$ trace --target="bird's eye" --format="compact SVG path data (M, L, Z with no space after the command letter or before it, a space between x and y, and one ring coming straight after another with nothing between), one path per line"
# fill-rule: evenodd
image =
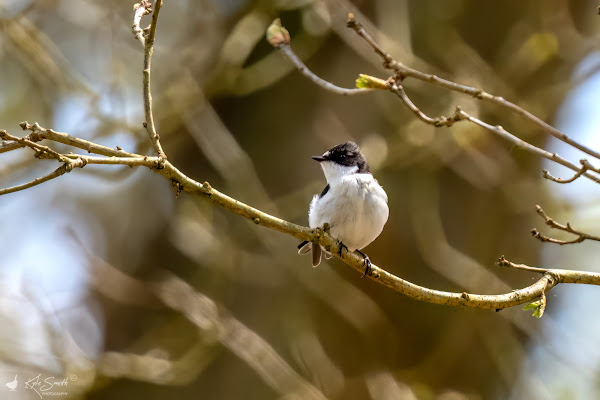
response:
M343 153L339 155L339 158L343 160L344 159L346 158L346 154L343 154Z

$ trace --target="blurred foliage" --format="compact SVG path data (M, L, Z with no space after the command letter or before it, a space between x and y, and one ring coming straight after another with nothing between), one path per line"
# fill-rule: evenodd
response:
M473 124L436 129L420 122L387 92L345 98L324 91L301 76L264 39L266 27L278 16L290 32L294 50L316 74L341 86L352 87L360 73L387 79L378 59L344 23L350 10L390 53L408 65L503 96L550 122L574 82L570 78L575 67L600 45L594 1L365 0L352 2L343 0L166 0L160 15L153 64L155 118L168 159L187 174L263 211L306 225L308 202L324 185L323 173L310 157L346 140L358 141L390 199L390 219L381 237L365 250L373 261L396 275L434 289L496 294L529 284L529 274L493 268L500 254L535 266L541 246L529 237L536 203L552 201L542 187L540 160L516 150ZM80 296L60 308L37 305L42 316L35 326L48 334L41 347L46 357L24 357L32 334L19 317L24 304L45 296L52 305L62 293L42 293L26 279L19 290L32 294L12 308L6 298L1 307L9 327L0 346L4 370L78 375L69 397L95 399L231 399L320 398L317 390L330 399L504 399L510 396L532 341L543 344L546 339L538 321L517 307L497 313L449 308L412 301L364 279L335 260L310 269L310 260L296 255L295 239L256 226L188 195L174 196L168 183L146 171L89 166L54 182L0 199L0 207L22 217L4 222L3 234L34 235L35 226L52 224L58 233L36 238L52 248L34 262L41 270L52 258L62 266L56 273L84 270ZM26 120L126 150L148 151L143 122L141 87L142 49L130 32L133 1L7 0L0 3L0 127L16 133L19 121ZM474 99L409 80L403 87L427 115L451 115L456 104L492 124L498 124L540 147L546 140L535 127L512 114ZM47 166L24 153L0 161L0 181L3 187L40 174ZM546 398L544 385L532 378L522 389L523 398ZM23 267L1 256L2 273ZM18 236L11 252L18 252L32 236ZM70 258L56 248L68 248L82 256ZM554 317L550 304L543 319ZM560 383L569 394L569 381Z

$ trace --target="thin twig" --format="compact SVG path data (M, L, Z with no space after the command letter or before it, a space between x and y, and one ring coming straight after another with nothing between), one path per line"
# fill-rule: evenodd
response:
M142 0L141 2L134 5L134 11L135 11L133 20L132 31L136 39L139 40L143 47L145 45L145 37L143 29L140 26L142 17L152 12L151 7L150 1L146 0Z
M46 146L38 144L32 141L27 138L20 138L12 135L3 130L0 130L0 139L5 140L12 141L21 145L21 147L29 147L34 150L36 150L36 157L39 158L44 154L46 154L50 157L58 160L64 163L69 163L70 160L59 153Z
M411 112L424 122L437 127L449 127L460 121L468 121L486 129L510 142L516 146L537 155L548 159L579 173L581 168L572 163L555 153L551 153L527 142L510 133L500 126L493 126L465 112L457 105L455 114L451 117L442 116L436 117L429 117L418 108L407 95L402 85L397 82L404 78L398 75L396 79L392 78L385 81L386 85L381 85L380 88L385 88L398 96ZM274 47L281 49L301 72L323 88L339 94L346 94L346 89L340 88L325 81L318 77L303 64L295 54L289 45L290 39L286 29L276 20L269 28L267 38ZM372 39L361 26L358 31L384 60L384 66L393 69L402 64L395 60ZM589 165L580 175L600 184L600 177L590 172L600 172ZM468 89L467 87L453 83L453 85ZM363 91L367 89L356 89Z
M35 179L29 182L19 185L7 188L0 189L0 195L3 195L27 189L40 184L56 178L62 175L71 171L75 167L82 167L85 165L83 161L79 160L70 163L66 163L62 165L55 170L51 173L41 177Z
M66 157L74 159L81 159L88 164L111 165L120 165L132 167L143 166L153 169L161 169L164 160L159 157L140 156L132 157L109 157L87 156L75 154L65 154Z
M516 269L539 273L543 274L550 273L552 270L534 267L529 266L524 264L517 264L510 261L506 259L503 254L497 261L496 265L504 267L508 267Z
M116 149L94 143L87 140L75 137L63 132L59 132L41 127L38 123L30 124L26 121L19 123L23 130L29 130L32 132L24 138L33 142L38 142L45 139L50 140L81 149L88 152L106 156L129 157L139 156L139 155L125 151L120 148ZM27 146L17 142L12 142L0 147L0 153L6 152Z
M501 106L512 111L534 123L545 132L570 145L600 160L600 153L570 138L565 134L558 130L528 111L507 100L502 97L496 96L486 92L482 89L459 84L439 77L435 75L422 72L411 68L396 60L377 43L369 34L360 23L355 20L354 15L350 13L348 16L347 26L355 31L360 37L364 39L383 60L383 64L384 68L394 71L398 80L401 81L407 78L413 78L438 86L454 91L466 94L478 99L487 101Z
M283 54L296 68L300 72L307 77L317 85L322 87L327 90L340 95L353 95L365 93L372 91L374 89L362 88L354 88L350 89L337 86L321 78L312 72L301 60L290 47L291 38L288 31L282 26L279 18L276 18L268 28L266 34L267 41L274 47L280 50Z
M160 142L160 137L157 132L155 127L152 108L151 81L151 61L153 53L156 29L158 17L162 4L162 0L156 0L153 12L152 13L152 19L148 33L145 40L144 51L143 87L145 121L144 125L149 136L150 141L156 154L161 158L166 159L167 157L163 150L162 146Z
M467 120L488 130L507 140L516 146L527 151L552 161L562 165L574 171L578 172L580 169L574 164L568 161L556 153L551 153L522 140L504 129L501 125L494 126L489 124L472 116L461 110L457 111L461 119ZM597 183L600 183L600 179L599 177L588 172L584 172L581 174Z
M548 170L544 169L543 171L543 177L549 180L553 181L557 183L564 184L570 183L574 181L583 175L584 175L586 171L590 170L595 172L600 173L600 170L589 163L585 158L580 161L581 166L577 172L570 178L566 179L558 178L560 177L555 177L550 174Z
M407 95L402 85L399 85L395 83L392 83L390 89L393 93L397 95L408 108L420 119L424 122L431 125L438 127L444 126L448 127L452 126L455 122L460 121L460 117L458 113L459 108L453 117L447 117L443 116L437 117L430 117L423 113L412 101Z
M549 237L544 235L535 228L531 230L532 235L539 240L543 242L547 242L562 245L580 243L586 240L600 241L600 236L597 236L585 233L575 229L568 223L564 225L557 222L548 216L540 206L536 204L536 211L539 216L544 219L545 223L552 228L573 234L579 236L572 240L562 240Z
M298 71L307 77L317 85L322 87L327 90L337 94L347 96L368 93L373 91L373 89L345 88L340 87L319 77L310 70L300 59L291 48L289 44L282 44L278 47L284 55L292 62Z

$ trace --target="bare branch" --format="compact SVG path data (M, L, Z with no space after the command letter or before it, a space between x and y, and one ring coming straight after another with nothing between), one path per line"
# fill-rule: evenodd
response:
M423 287L404 280L372 264L369 278L400 293L404 294L416 300L445 305L489 309L502 309L534 300L559 283L584 283L596 285L600 285L600 274L580 271L556 270L550 270L539 280L531 286L505 294L493 295L486 295L444 292ZM318 243L335 256L362 274L364 270L364 259L356 253L348 253L341 250L339 242L321 229L309 229L272 216L229 197L212 188L207 182L200 184L181 173L170 162L165 161L164 168L155 172L178 182L184 191L202 196L213 203L218 205L250 220L257 224L288 234L302 240L307 240Z
M547 237L534 228L531 232L533 236L543 242L547 242L562 245L580 243L586 240L600 241L600 236L597 236L585 233L575 229L568 223L564 225L557 222L548 216L539 205L536 205L536 211L540 217L544 219L545 223L552 228L573 234L579 236L575 239L571 240L563 240Z
M278 47L284 55L291 61L298 70L300 72L307 77L317 85L325 89L334 93L346 96L366 93L374 91L371 89L347 88L340 87L324 80L315 74L309 69L306 66L292 50L288 44L282 44Z
M590 170L595 172L600 173L598 169L590 164L585 158L580 160L581 167L571 178L565 179L555 177L550 174L548 170L544 169L543 171L543 177L549 180L553 181L557 183L564 184L573 182L581 176L584 175L586 171Z
M162 0L156 0L151 23L148 33L145 40L144 49L143 89L145 120L144 126L146 129L155 152L160 158L166 159L167 157L163 150L162 146L160 142L160 137L156 131L153 115L152 106L151 83L151 60L153 53L155 37L156 27L159 13L162 6ZM143 2L139 4L146 4L149 2Z
M395 93L402 101L412 112L416 114L419 119L428 124L438 127L444 126L451 127L455 122L460 121L462 117L457 112L461 109L457 107L457 111L453 117L447 117L443 116L437 117L430 117L423 113L411 100L407 95L402 86L392 82L390 89L393 93Z
M501 125L493 126L482 121L472 116L461 110L457 112L462 118L474 123L490 131L507 140L516 146L529 152L537 155L562 165L574 171L578 172L580 168L560 156L556 153L551 153L522 140L504 129ZM597 183L600 183L600 178L588 172L584 172L581 174Z
M29 147L36 151L36 158L43 158L43 154L47 154L48 158L53 158L65 163L69 163L70 160L57 152L46 146L38 144L32 141L27 138L20 138L12 135L3 130L0 130L0 139L5 140L12 141L21 145L21 147Z
M2 189L0 189L0 195L3 195L27 189L45 182L51 180L71 171L75 167L83 167L85 164L81 160L77 160L70 163L66 163L61 166L51 173L33 180L24 184Z
M449 127L460 121L468 121L484 128L510 142L514 145L529 152L548 159L564 166L578 173L582 169L555 153L551 153L527 142L506 131L503 127L491 125L470 115L457 106L454 116L450 117L443 116L435 117L429 117L418 108L407 95L402 85L398 84L404 77L397 74L396 78L391 78L386 81L378 80L386 84L379 84L378 88L384 88L397 95L408 108L423 122L438 127L444 126ZM269 40L273 45L283 51L299 70L319 86L338 94L349 94L347 89L340 88L325 81L318 77L303 64L295 54L289 45L289 36L283 27L274 23L268 29L276 28L284 31L288 35L279 35L283 37L273 43L273 39ZM358 30L360 35L368 41L379 55L384 59L384 66L393 69L402 64L395 60L384 50L360 27ZM583 176L600 184L600 177L588 171L600 172L596 169L587 164L586 170L581 172L580 176ZM450 82L456 86L461 87L465 90L470 88ZM368 89L353 89L356 90L365 91Z
M315 74L309 69L305 65L290 47L290 36L287 30L282 26L279 18L277 18L269 27L266 34L267 40L272 46L279 49L296 68L300 72L307 77L317 85L322 87L327 90L340 95L353 95L365 93L372 91L372 89L364 89L354 88L350 89L337 86L329 82L324 80Z
M135 10L132 28L132 31L136 39L138 39L143 46L145 46L145 37L143 29L140 26L142 17L152 12L150 1L144 0L139 3L135 4L133 8Z
M552 270L545 269L534 267L528 266L524 264L517 264L510 261L506 259L504 255L502 255L498 260L496 264L497 265L503 267L508 267L516 269L545 274L551 272Z
M38 142L45 139L50 140L81 149L91 153L107 156L133 157L139 155L125 151L120 148L116 149L94 143L87 140L81 139L62 132L59 132L41 127L38 123L30 124L26 121L19 123L23 130L30 130L31 134L23 138L33 142ZM25 144L16 142L6 143L0 147L0 153L14 150L26 146Z
M344 252L339 242L322 229L312 229L295 224L270 215L234 199L212 188L208 182L201 184L185 175L168 161L158 157L103 157L69 154L60 156L70 162L77 160L88 163L112 164L134 166L144 166L167 178L183 191L203 197L212 203L244 217L259 225L290 235L301 240L308 240L319 244L342 261L362 274L364 270L364 260L360 254ZM446 305L488 309L501 309L529 302L538 298L545 291L549 290L559 283L582 283L600 285L600 274L579 271L549 270L533 285L506 294L490 295L444 292L423 287L404 280L373 264L368 274L369 278L398 292L420 301Z
M355 31L360 37L364 39L383 60L383 64L384 68L394 71L397 80L401 81L407 78L413 78L454 91L466 94L478 99L487 101L501 106L512 111L528 120L532 122L545 132L591 156L600 159L600 153L568 137L568 136L539 118L528 111L501 97L490 94L481 89L459 84L439 77L435 75L425 73L411 68L396 60L380 46L369 34L360 23L355 20L354 16L351 12L348 16L347 26Z

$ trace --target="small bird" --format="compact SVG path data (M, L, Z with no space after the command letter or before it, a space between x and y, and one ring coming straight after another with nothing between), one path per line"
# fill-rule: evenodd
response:
M15 391L18 384L17 377L17 375L16 374L14 380L5 384L5 386L9 388L11 392L12 391Z
M329 223L331 236L340 241L342 246L351 252L355 250L364 257L366 266L365 275L369 272L371 264L369 257L360 251L379 236L389 216L388 201L387 194L372 175L367 162L356 143L350 141L334 147L320 156L311 157L320 163L327 181L327 185L319 195L314 195L309 207L309 224L311 228L323 227L325 223ZM312 248L312 262L314 268L321 263L322 247L311 242L305 241L298 246L299 254L307 254ZM332 255L325 251L326 259Z

